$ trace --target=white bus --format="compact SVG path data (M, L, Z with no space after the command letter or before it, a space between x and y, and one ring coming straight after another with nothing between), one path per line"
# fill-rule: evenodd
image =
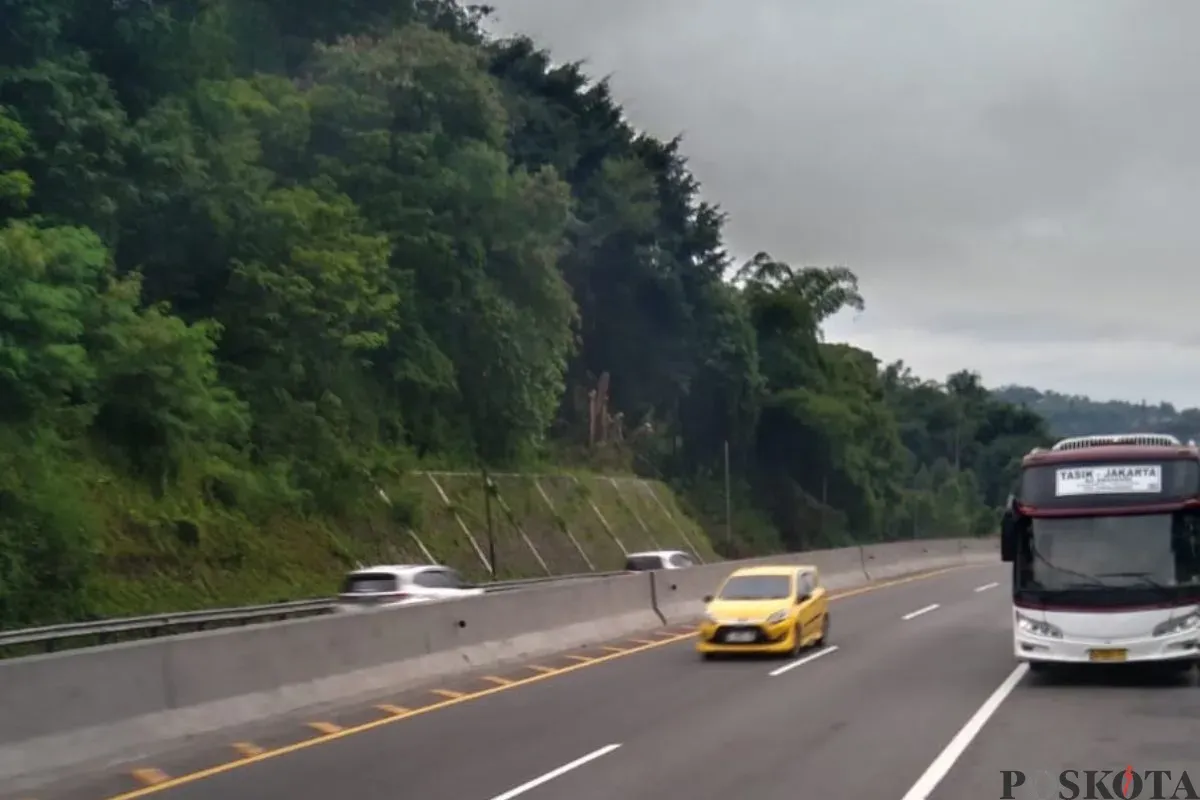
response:
M1065 439L1050 449L1034 449L1022 461L1019 486L1004 515L1001 534L1002 559L1012 564L1014 648L1016 658L1039 670L1058 664L1109 662L1157 662L1186 671L1200 660L1200 453L1192 441L1185 445L1173 436L1157 434L1119 434Z

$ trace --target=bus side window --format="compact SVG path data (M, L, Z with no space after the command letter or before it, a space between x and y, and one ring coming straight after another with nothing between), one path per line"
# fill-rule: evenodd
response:
M1190 582L1200 576L1200 513L1193 512L1182 514L1177 537L1174 546L1176 551L1179 579Z
M1016 527L1016 537L1019 543L1018 548L1019 556L1016 560L1015 566L1018 571L1020 585L1027 585L1034 580L1034 566L1032 520L1024 519ZM1039 552L1045 558L1045 554L1039 548Z

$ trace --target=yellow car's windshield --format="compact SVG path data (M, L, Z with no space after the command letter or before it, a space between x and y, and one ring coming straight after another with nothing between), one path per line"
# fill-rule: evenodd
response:
M718 599L729 600L757 600L780 599L788 598L791 594L791 582L789 576L779 575L747 575L731 577L722 588Z

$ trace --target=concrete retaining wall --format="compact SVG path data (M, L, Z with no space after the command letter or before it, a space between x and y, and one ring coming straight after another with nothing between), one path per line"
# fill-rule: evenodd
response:
M420 606L324 616L0 661L0 784L74 765L135 756L159 744L332 702L401 689L437 677L624 636L661 625L691 622L703 611L702 601L735 566L772 563L811 564L819 568L826 586L835 590L945 566L999 561L998 544L984 540L925 540L820 551L702 566L686 570L633 574Z

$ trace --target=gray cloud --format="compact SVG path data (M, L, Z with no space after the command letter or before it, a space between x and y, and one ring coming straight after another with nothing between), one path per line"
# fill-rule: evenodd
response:
M1015 382L1106 397L1200 404L1200 325L1195 322L1200 254L1200 52L1193 40L1200 23L1200 3L1134 0L1021 0L970 4L948 0L757 0L746 4L721 0L494 0L500 33L525 32L549 46L557 60L585 60L596 77L608 75L633 124L662 137L684 133L686 150L708 197L731 213L728 235L732 249L744 257L762 249L797 264L846 264L858 273L868 303L865 314L840 316L829 325L829 339L848 340L933 378L963 367L978 369L989 384Z

